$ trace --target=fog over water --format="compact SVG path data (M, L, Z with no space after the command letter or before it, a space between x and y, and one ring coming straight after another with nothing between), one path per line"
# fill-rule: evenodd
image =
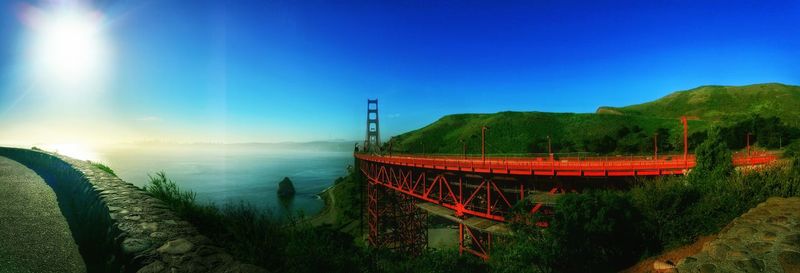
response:
M323 201L315 195L331 185L335 179L346 174L348 165L353 165L352 151L343 143L339 145L245 144L226 145L212 144L169 145L119 145L96 150L96 159L110 166L121 179L141 187L149 181L148 175L163 171L182 188L196 192L198 201L221 205L243 201L251 203L261 208L272 210L276 216L283 217L288 212L296 213L301 210L306 216L316 214L323 206ZM278 182L284 177L288 177L293 181L296 191L295 197L288 200L280 200L276 194Z

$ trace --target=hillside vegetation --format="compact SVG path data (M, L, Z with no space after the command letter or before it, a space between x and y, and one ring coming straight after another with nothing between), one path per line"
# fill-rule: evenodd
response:
M681 116L685 115L693 118L689 120L690 148L695 147L704 139L706 130L713 125L731 127L730 148L738 148L743 145L746 132L766 131L773 127L797 127L800 110L800 87L777 84L759 84L739 87L705 86L690 90L677 92L652 102L619 108L603 107L593 114L528 112L503 112L491 114L457 114L445 116L428 126L393 137L391 141L393 152L418 153L461 154L466 143L466 154L481 154L481 128L487 125L487 154L535 154L548 152L548 136L552 143L552 150L556 153L626 154L649 154L653 152L654 135L658 134L659 152L680 152L683 146ZM782 138L783 133L769 133L775 136L776 148L784 140L787 144L790 137ZM767 129L759 127L765 120L771 122Z
M651 102L623 107L600 107L597 113L614 113L628 115L639 115L666 118L678 118L684 115L697 117L704 120L721 121L730 121L740 119L755 114L765 117L778 117L782 120L796 126L800 118L800 86L794 86L775 83L741 86L704 86L688 90L675 92L667 96Z

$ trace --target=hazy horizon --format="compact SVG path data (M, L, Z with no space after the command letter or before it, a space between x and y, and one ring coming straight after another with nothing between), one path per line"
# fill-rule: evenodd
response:
M174 143L300 142L339 139L363 139L367 99L379 98L381 135L387 137L422 127L449 113L491 113L503 111L592 112L599 106L623 106L651 101L673 92L703 85L742 85L772 82L800 85L800 69L792 62L800 57L800 29L792 27L800 12L800 3L793 1L772 1L760 4L741 2L662 2L620 1L580 4L556 2L459 3L418 1L398 3L363 1L328 2L300 1L194 1L188 5L181 1L83 0L47 1L17 1L0 3L0 103L0 143L56 143L92 146L153 140Z

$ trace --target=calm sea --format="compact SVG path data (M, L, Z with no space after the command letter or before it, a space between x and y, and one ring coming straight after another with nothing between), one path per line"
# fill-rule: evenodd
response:
M149 180L148 176L162 171L182 188L196 192L198 200L202 202L211 202L220 206L231 203L247 202L263 209L269 209L278 217L282 217L289 213L295 214L301 211L308 216L318 213L323 206L323 201L315 195L332 185L335 179L346 174L348 165L353 165L352 151L316 149L278 149L256 145L215 145L161 145L150 147L114 147L96 151L97 160L107 164L124 180L139 186L145 185ZM297 194L289 200L277 198L277 183L287 176L293 181Z

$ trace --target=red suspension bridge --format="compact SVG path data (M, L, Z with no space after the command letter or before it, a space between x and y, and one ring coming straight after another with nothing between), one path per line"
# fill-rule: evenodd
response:
M510 157L486 156L482 147L482 156L381 155L375 149L380 146L378 134L377 100L368 100L367 138L364 144L365 151L354 155L360 170L366 179L368 229L368 241L372 246L394 249L413 254L421 251L427 246L427 211L448 218L459 223L459 252L468 252L488 260L493 234L501 234L507 231L503 225L512 208L520 201L529 200L535 205L529 209L531 213L551 213L555 194L586 187L597 183L598 178L680 175L688 173L696 165L695 156L689 153L686 141L687 127L686 118L682 119L684 127L684 154L614 157L560 157L556 159L552 153L545 157ZM777 160L776 154L765 152L751 152L748 142L747 153L738 153L733 156L733 164L738 167L762 166Z

